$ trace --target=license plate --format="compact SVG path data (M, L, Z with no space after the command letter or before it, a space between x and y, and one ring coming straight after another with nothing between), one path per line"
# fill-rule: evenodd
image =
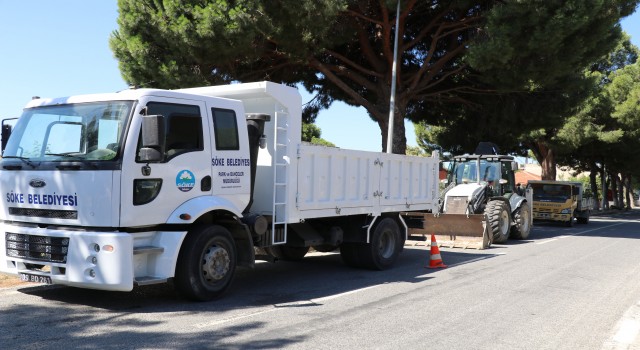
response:
M51 278L48 276L33 275L33 274L20 273L19 275L21 280L25 282L29 282L45 284L52 284Z

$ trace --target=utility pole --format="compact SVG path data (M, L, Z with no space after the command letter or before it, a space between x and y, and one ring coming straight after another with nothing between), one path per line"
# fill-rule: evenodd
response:
M392 77L390 98L389 119L388 130L387 145L386 149L387 153L393 153L392 149L393 141L394 126L395 104L396 81L397 69L398 43L399 31L400 9L400 0L398 0L397 4L396 19L395 31L394 46L394 55L392 69Z

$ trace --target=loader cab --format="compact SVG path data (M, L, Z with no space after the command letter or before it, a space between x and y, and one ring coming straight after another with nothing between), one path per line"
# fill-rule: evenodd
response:
M464 155L455 157L450 167L448 182L456 184L466 184L471 183L486 184L492 196L503 196L510 193L514 193L516 189L514 171L518 167L511 156L484 155Z

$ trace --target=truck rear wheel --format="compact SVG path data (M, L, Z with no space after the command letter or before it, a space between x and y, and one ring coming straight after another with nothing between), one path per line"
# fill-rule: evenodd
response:
M514 218L515 226L512 227L511 234L511 238L518 239L526 239L530 233L531 225L531 221L530 208L527 202L523 202L521 206L517 209L513 217Z
M371 236L369 244L359 245L359 255L363 267L376 270L383 270L391 266L396 260L402 248L402 244L399 227L396 221L391 218L383 218L375 227Z
M224 293L231 285L235 272L237 257L235 243L230 233L226 228L216 225L199 227L188 233L183 243L178 257L174 282L178 292L188 298L197 301L206 301L214 299Z
M298 261L302 260L309 251L309 247L299 247L285 246L272 246L265 249L268 253L277 258L281 260L288 261Z
M508 240L510 229L510 216L507 204L503 201L497 200L487 202L485 213L489 221L488 224L490 232L493 236L493 243L502 243Z
M577 218L577 222L580 224L589 224L590 214L587 210L586 214L583 214L583 216Z
M343 262L347 265L351 267L355 267L357 268L362 267L358 253L359 253L359 244L355 243L343 243L340 247L340 254Z

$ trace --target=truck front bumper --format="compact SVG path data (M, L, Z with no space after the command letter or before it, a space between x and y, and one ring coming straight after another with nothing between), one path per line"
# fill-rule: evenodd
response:
M130 233L116 232L76 231L20 226L3 223L0 227L0 272L21 276L22 280L66 285L85 288L120 291L129 291L133 289L134 274L133 253L133 239Z
M571 214L561 214L557 213L541 212L533 212L533 219L535 220L548 221L552 221L565 222L570 220L571 216Z

